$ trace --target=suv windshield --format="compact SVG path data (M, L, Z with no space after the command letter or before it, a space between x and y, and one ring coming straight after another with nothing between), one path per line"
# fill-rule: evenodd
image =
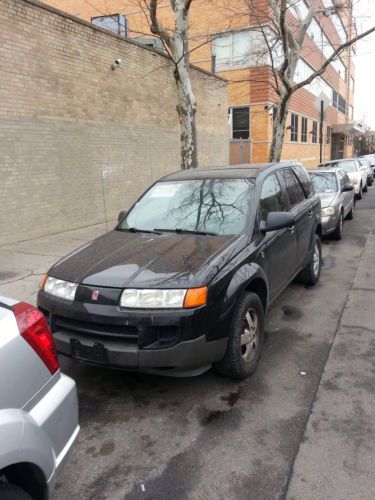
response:
M316 192L321 193L332 193L338 191L338 186L336 177L336 173L309 173Z
M187 231L225 235L240 234L244 229L251 200L254 194L255 179L201 179L197 180L167 181L157 183L146 192L121 223L118 230L152 230L156 229L161 232L175 230L182 232Z
M355 161L347 160L349 161L340 161L329 163L319 165L319 168L340 168L348 173L349 172L355 172L357 171L357 167Z

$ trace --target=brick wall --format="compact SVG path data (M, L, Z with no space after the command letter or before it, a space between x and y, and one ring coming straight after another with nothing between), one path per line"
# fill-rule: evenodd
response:
M101 222L107 218L113 221L121 209L128 207L151 182L162 175L179 168L179 127L176 109L176 95L171 64L166 58L152 51L93 27L82 21L30 0L0 0L0 245ZM198 103L197 121L200 165L222 165L228 163L227 82L193 68L192 79ZM111 65L117 57L123 60L122 66L113 72Z

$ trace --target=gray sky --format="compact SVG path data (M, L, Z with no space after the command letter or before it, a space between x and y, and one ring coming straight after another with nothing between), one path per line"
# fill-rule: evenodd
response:
M364 119L365 123L375 130L375 33L358 42L356 50L357 54L354 60L356 71L355 102L355 119L360 121ZM355 6L354 14L356 18L357 28L359 33L368 29L375 24L375 0L354 0Z

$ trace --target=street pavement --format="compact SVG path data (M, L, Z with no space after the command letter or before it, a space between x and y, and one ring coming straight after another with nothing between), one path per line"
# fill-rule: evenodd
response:
M375 255L375 189L370 189L363 202L358 202L354 220L345 222L343 242L326 241L323 246L324 266L319 284L312 288L292 283L273 305L267 316L265 350L258 370L254 376L242 382L228 380L211 371L197 378L174 379L115 371L89 366L61 357L61 368L78 382L81 431L78 443L57 485L53 500L75 499L116 500L242 499L246 500L291 499L375 499L374 421L375 347L375 283L372 272ZM103 232L102 225L0 247L0 295L6 295L35 303L37 287L44 272L61 256Z

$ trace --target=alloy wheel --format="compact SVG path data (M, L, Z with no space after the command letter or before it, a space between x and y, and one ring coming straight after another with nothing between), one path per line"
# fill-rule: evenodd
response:
M253 308L250 308L245 315L243 328L243 332L241 336L241 350L242 356L245 362L250 363L253 361L256 356L260 340L259 335L259 324L260 324L257 311Z
M319 272L320 268L320 254L319 247L318 243L316 243L314 248L313 261L313 267L314 275L317 276Z

